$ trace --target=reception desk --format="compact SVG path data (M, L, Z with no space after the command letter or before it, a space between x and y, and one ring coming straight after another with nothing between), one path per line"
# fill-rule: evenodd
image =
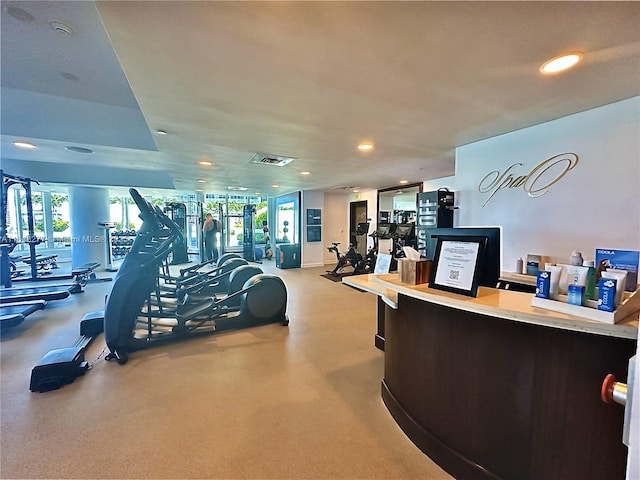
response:
M635 353L638 330L638 320L626 320L614 326L532 307L531 294L480 287L477 299L398 282L395 274L347 277L343 282L379 295L379 314L383 321L385 360L382 397L393 418L412 441L445 470L458 479L545 479L624 479L627 451L622 441L624 407L604 404L600 399L600 387L605 376L611 372L622 382L626 381L628 361Z

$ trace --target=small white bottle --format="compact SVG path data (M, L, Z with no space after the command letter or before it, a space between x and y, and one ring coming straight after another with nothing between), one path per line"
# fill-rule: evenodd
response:
M519 258L516 263L516 268L515 272L519 274L522 274L523 272L523 263L524 263L522 258Z
M571 254L570 261L570 265L581 266L582 266L584 261L582 255L580 251L573 251Z

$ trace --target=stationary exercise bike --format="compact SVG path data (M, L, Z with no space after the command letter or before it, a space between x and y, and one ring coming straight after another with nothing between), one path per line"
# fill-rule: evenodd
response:
M350 244L348 251L345 253L340 253L338 248L339 242L332 242L332 246L327 247L329 252L335 252L337 259L337 263L333 270L326 272L335 276L339 276L345 267L350 266L354 269L354 273L364 273L364 261L362 255L355 250L353 244Z
M333 270L326 272L332 275L339 276L343 271L346 266L351 266L354 270L353 274L362 274L372 272L375 264L375 257L371 251L367 254L367 258L363 258L362 254L357 251L355 243L350 243L349 248L346 253L340 253L338 248L339 242L332 242L332 246L327 247L329 252L336 252L337 263ZM361 223L353 234L354 239L359 235L366 235L369 227L369 223Z

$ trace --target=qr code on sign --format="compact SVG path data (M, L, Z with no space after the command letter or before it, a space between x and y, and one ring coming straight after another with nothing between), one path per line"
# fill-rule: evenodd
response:
M449 275L449 279L454 280L458 280L459 278L460 271L454 270L450 270Z

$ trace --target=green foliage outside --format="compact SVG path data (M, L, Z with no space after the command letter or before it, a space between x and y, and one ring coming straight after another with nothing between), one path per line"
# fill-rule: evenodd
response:
M68 229L69 227L69 222L64 220L59 219L55 219L54 221L53 219L53 231L56 232L62 232Z
M256 245L261 244L265 244L265 237L264 233L260 232L255 232L254 242ZM236 238L239 246L243 244L243 233L239 233Z
M116 231L120 231L123 230L122 223L123 222L114 222L115 224L115 229ZM129 222L129 225L128 230L135 230L135 225L133 222Z
M268 217L267 212L266 210L257 214L256 213L255 222L255 228L258 229L262 229L263 221L267 221Z
M66 202L68 202L68 195L51 194L51 205L53 209L59 208Z
M110 204L120 204L123 202L122 201L121 197L115 197L111 196L109 200ZM129 205L133 205L134 203L133 199L131 198L127 198L127 204Z

